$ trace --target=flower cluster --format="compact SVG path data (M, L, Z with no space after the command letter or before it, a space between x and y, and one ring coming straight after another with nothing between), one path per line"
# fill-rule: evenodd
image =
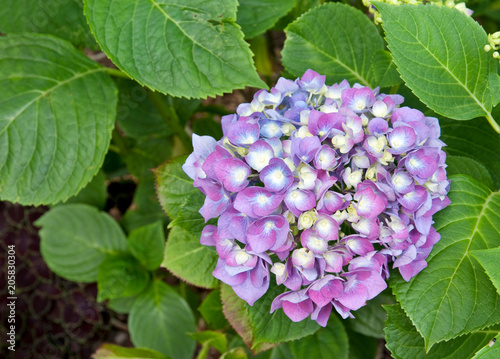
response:
M500 50L500 31L490 34L488 34L488 42L490 43L484 46L484 50L487 52L494 50L492 54L493 58L498 59L500 62L500 53L497 51Z
M206 225L202 233L201 243L216 248L219 257L214 276L232 287L235 293L251 305L267 291L272 274L278 284L290 289L274 299L271 310L281 308L292 321L300 321L309 316L325 327L333 307L345 318L386 288L390 261L407 281L427 266L426 258L440 237L433 227L432 215L449 204L445 159L438 120L409 107L400 107L404 99L398 95L386 95L357 84L351 87L347 81L331 86L325 86L325 77L309 69L301 78L294 81L281 78L270 91L262 90L256 93L252 102L239 105L235 114L222 117L223 138L218 141L208 136L193 135L194 150L182 167L206 197L200 212L207 221L218 216L217 225Z

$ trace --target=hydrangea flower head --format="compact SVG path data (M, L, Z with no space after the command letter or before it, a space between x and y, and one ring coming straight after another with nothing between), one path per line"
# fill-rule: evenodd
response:
M351 85L346 81L330 86L325 85L325 77L309 69L302 77L294 81L281 78L273 89L257 91L252 102L239 105L236 114L224 116L222 122L224 137L218 141L208 136L193 135L193 152L182 167L206 197L200 212L206 221L218 217L217 226L207 225L202 233L201 244L216 247L219 259L213 275L233 288L236 294L252 305L267 292L273 275L277 284L288 290L274 299L271 310L282 310L294 322L309 317L325 327L333 308L344 318L353 317L351 312L359 309L385 289L390 267L397 268L406 282L427 266L426 259L440 237L433 227L432 216L450 203L448 196L449 182L446 178L444 144L439 138L440 131L437 119L426 116L418 110L402 107L404 99L398 95L386 95L358 84Z

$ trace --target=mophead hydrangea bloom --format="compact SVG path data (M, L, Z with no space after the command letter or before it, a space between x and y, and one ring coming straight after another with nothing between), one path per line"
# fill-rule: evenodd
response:
M216 247L219 257L214 276L232 287L237 295L252 305L268 290L271 279L289 289L274 299L271 310L282 309L291 320L298 321L310 317L324 327L333 308L345 319L385 289L390 267L397 268L406 282L426 267L426 259L440 236L433 227L433 215L449 204L444 145L440 138L440 127L437 118L427 117L418 110L400 106L404 99L399 95L387 95L358 84L351 85L346 81L330 86L325 86L325 77L309 69L301 78L293 81L281 77L273 89L257 91L252 102L241 104L236 113L222 118L223 138L217 141L213 137L192 135L194 150L182 167L206 197L200 212L206 221L217 217L217 225L207 225L202 232L201 244Z

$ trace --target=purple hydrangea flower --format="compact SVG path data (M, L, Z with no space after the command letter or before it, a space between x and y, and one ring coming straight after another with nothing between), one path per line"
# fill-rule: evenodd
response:
M424 116L419 110L399 106L405 101L400 95L386 95L358 84L351 85L346 81L330 86L325 85L325 77L309 69L301 78L294 81L281 78L270 91L262 90L256 93L251 102L239 106L236 114L225 116L221 120L224 137L218 141L210 137L193 135L193 151L182 168L207 197L200 212L206 220L218 217L217 226L207 225L202 232L200 242L207 246L215 246L219 259L213 275L233 288L236 294L252 305L266 292L273 280L286 291L273 300L271 311L282 310L294 322L309 317L325 327L332 310L347 318L386 288L390 267L397 269L407 282L427 266L426 259L440 236L432 226L434 213L449 205L445 158L438 119Z

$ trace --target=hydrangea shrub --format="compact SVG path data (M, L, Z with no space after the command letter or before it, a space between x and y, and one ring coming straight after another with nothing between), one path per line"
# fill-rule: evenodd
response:
M303 76L294 81L280 78L274 88L257 91L252 102L239 105L236 114L222 117L224 137L217 142L213 137L192 135L194 151L187 159L183 169L206 196L201 212L206 221L218 217L217 226L207 224L201 235L201 244L216 247L219 258L213 275L233 288L237 295L252 305L268 290L271 275L275 275L276 283L290 289L274 299L271 311L281 308L292 321L300 321L309 316L325 327L333 307L342 317L347 318L386 288L390 268L397 268L407 282L427 266L426 259L440 236L433 227L433 215L450 203L448 198L449 182L446 177L444 143L439 139L440 127L437 119L425 116L421 111L401 106L405 100L399 95L387 95L358 84L352 86L346 81L329 86L325 85L325 77L309 69Z
M500 247L500 96L498 10L494 1L383 0L379 1L269 0L114 0L5 1L0 16L0 200L26 205L47 205L51 207L36 223L40 228L40 251L49 269L69 281L97 282L99 304L123 314L135 349L103 344L94 357L209 358L220 354L221 358L377 358L386 346L395 359L422 358L481 359L498 356L498 343L491 340L500 334L500 266L496 260ZM22 230L16 246L19 262L15 293L20 311L25 300L20 284L36 282L22 270L33 254L24 244ZM19 318L15 332L16 352L24 352L21 334L26 323ZM56 326L65 327L64 317Z

